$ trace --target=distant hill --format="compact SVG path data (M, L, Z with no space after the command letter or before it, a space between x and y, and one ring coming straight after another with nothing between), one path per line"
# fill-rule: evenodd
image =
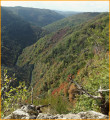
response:
M35 27L30 24L17 16L17 15L14 14L10 11L3 8L1 8L1 41L2 57L2 61L1 59L2 64L9 66L11 65L11 66L15 64L16 62L16 60L18 56L24 47L28 46L34 43L41 37L45 35L45 31L39 27Z
M59 11L55 10L55 12L56 12L66 17L67 17L81 13L81 12L69 11Z
M64 16L54 11L46 9L31 8L23 7L5 7L5 9L10 10L15 14L19 16L24 19L24 20L29 22L34 25L42 27L54 22L63 18L64 18Z
M63 19L55 22L44 27L46 30L51 31L56 31L63 28L76 26L89 20L95 17L101 13L79 13L81 14L74 15Z

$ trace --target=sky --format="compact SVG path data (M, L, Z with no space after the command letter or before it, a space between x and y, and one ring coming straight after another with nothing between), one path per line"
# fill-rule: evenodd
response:
M108 12L109 10L109 1L1 1L1 6L9 6L13 7L15 6L30 7L34 8L49 9L53 10L66 11L72 11L87 12Z

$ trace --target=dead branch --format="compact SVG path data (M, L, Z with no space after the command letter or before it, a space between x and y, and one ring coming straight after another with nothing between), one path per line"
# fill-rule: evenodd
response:
M105 92L110 91L110 89L105 89L107 90L102 89L97 91L97 92L101 93L99 92Z
M47 105L42 105L36 106L36 109L39 110L44 107L47 107L51 105L49 104Z
M84 89L82 89L84 88L77 83L77 82L72 79L72 77L69 78L72 84L73 82L79 90L84 94L85 94L90 97L94 99L101 99L103 97L99 96L96 96L92 95L87 91Z
M103 90L101 87L101 85L98 91L95 92L99 93L99 96L95 96L90 94L87 90L83 89L83 87L79 85L76 81L73 80L71 76L69 78L70 82L75 84L78 90L82 92L84 94L91 98L95 99L99 99L101 103L99 106L101 108L101 112L104 114L108 115L109 113L109 101L107 100L106 102L105 95L104 96L103 92L106 92L110 90L110 89Z
M31 104L33 104L33 87L31 87L32 91L31 89Z

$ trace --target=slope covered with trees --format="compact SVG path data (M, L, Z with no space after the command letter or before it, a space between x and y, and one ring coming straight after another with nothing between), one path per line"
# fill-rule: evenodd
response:
M24 20L29 22L34 25L42 27L49 24L61 19L65 17L64 16L54 11L46 9L31 8L21 7L5 7L5 9L10 10L15 14L24 19Z
M100 14L101 13L79 13L81 14L74 15L63 19L55 22L44 27L46 30L51 31L56 31L62 28L70 27L73 26L71 27L76 26L89 20Z
M30 24L22 19L15 15L10 11L8 11L3 8L1 8L1 41L2 57L2 61L1 59L2 64L6 65L7 66L12 66L16 64L17 57L18 57L24 47L28 46L34 43L40 38L46 34L46 31L45 31L39 27L35 27Z
M95 94L95 96L98 96L98 90L100 86L104 89L109 89L109 27L108 29L109 23L109 17L108 13L103 13L94 18L89 21L79 25L76 27L72 26L67 28L64 28L54 33L49 34L42 38L34 44L24 49L22 53L19 57L17 63L18 66L21 67L28 63L29 65L33 64L34 65L32 73L32 78L31 85L34 89L34 104L38 104L51 103L51 112L56 113L66 113L70 111L75 112L83 111L92 110L103 112L108 110L107 108L103 110L101 109L103 105L107 103L109 96L108 92L104 93L105 102L102 105L102 101L86 96L81 92L78 91L77 86L73 83L71 85L68 78L71 76L73 80L77 82L81 86L91 94ZM40 100L35 98L40 97ZM29 101L31 99L28 99L28 103Z

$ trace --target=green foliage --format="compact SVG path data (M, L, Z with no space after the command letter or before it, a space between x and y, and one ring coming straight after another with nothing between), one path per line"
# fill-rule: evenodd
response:
M7 70L4 70L4 76L2 80L2 84L1 95L1 105L2 117L6 116L7 115L13 111L14 110L16 110L16 108L20 107L21 104L25 103L25 100L27 99L26 95L27 97L27 89L24 82L20 82L19 84L20 85L16 87L16 88L12 86L12 83L17 81L16 80L15 76L9 78L7 74Z
M87 96L83 95L81 95L78 99L77 97L77 101L75 106L73 110L71 111L74 113L76 113L84 111L90 111L91 110L101 112L100 109L100 107L98 105L100 101L92 99L93 98L88 98Z
M47 112L48 114L48 112L52 114L59 114L57 113L61 114L65 114L71 111L72 109L72 104L68 102L70 101L67 100L67 98L60 96L59 96L45 95L47 96L45 98L41 98L36 100L34 100L34 104L36 105L43 104L41 105L48 104L52 104L42 112Z
M97 92L100 86L103 88L101 89L108 89L109 87L109 61L108 56L110 55L106 54L101 58L100 56L100 58L96 56L91 60L93 61L88 61L89 65L86 69L86 67L81 70L80 71L79 75L76 76L75 81L77 81L85 90L89 91L90 94L97 96L99 96L99 93ZM100 99L95 99L87 97L89 96L82 95L78 95L77 97L77 101L75 107L73 111L74 112L84 111L93 110L101 112L100 108L101 104L102 104ZM109 92L104 92L103 95L105 98L107 103L109 96Z

